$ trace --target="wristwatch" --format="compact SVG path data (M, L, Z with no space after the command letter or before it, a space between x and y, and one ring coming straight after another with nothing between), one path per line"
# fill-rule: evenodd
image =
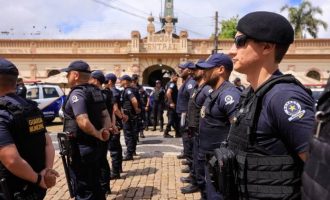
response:
M37 181L34 183L39 186L40 182L41 182L42 176L39 174L38 173Z

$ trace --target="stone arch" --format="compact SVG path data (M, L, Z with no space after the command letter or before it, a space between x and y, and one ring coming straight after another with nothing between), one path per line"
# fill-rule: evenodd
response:
M142 84L153 86L155 86L155 82L156 80L160 80L162 81L162 85L165 86L165 85L170 79L170 73L174 72L175 70L175 69L169 66L160 64L155 64L157 65L152 65L144 69L143 73L142 74Z
M47 75L47 77L53 76L58 74L61 72L58 70L50 70Z
M322 77L321 78L321 74L318 70L314 69L311 69L313 70L309 70L306 74L306 76L314 79L320 81Z

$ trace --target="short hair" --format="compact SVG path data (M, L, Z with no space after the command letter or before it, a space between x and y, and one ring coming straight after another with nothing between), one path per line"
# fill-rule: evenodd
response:
M84 72L80 72L76 71L79 73L79 80L84 82L88 82L91 76L91 74L89 73Z
M18 77L16 75L0 74L0 89L11 87L9 88L16 88L17 80Z
M282 60L288 49L290 45L291 44L275 44L275 63L280 63Z

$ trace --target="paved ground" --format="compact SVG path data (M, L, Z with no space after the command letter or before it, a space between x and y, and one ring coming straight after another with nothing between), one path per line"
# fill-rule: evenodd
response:
M159 199L163 200L170 199L192 199L190 200L200 199L199 193L182 195L179 188L185 185L179 181L180 176L185 176L188 174L182 174L180 171L183 167L180 160L175 157L182 150L181 139L174 138L172 139L164 139L161 132L157 131L156 132L149 131L145 132L146 138L141 139L137 149L138 156L134 157L134 161L127 161L123 163L123 168L122 179L110 181L112 193L107 199ZM46 200L51 199L57 200L61 199L65 200L70 199L61 160L57 153L54 168L60 172L61 176L58 180L57 185L47 192ZM55 146L57 147L56 137L55 133L62 130L62 126L58 121L47 128L50 132ZM125 149L125 146L122 138L122 144Z

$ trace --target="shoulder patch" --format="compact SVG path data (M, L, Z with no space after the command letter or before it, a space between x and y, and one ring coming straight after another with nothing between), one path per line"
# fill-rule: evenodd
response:
M305 112L305 110L301 110L301 105L296 101L287 101L284 105L284 107L283 108L285 113L289 116L288 121L291 121L295 119L300 119L304 116Z
M232 96L230 95L226 95L224 101L225 99L225 105L230 105L234 103L235 102Z
M71 98L72 103L75 103L79 101L79 98L75 95L74 94Z
M209 89L208 92L209 94L213 92L213 89Z
M176 85L173 83L172 83L168 86L171 88L172 88Z
M190 89L193 87L192 84L188 84L187 88Z
M129 95L132 94L131 90L127 90L127 94Z

